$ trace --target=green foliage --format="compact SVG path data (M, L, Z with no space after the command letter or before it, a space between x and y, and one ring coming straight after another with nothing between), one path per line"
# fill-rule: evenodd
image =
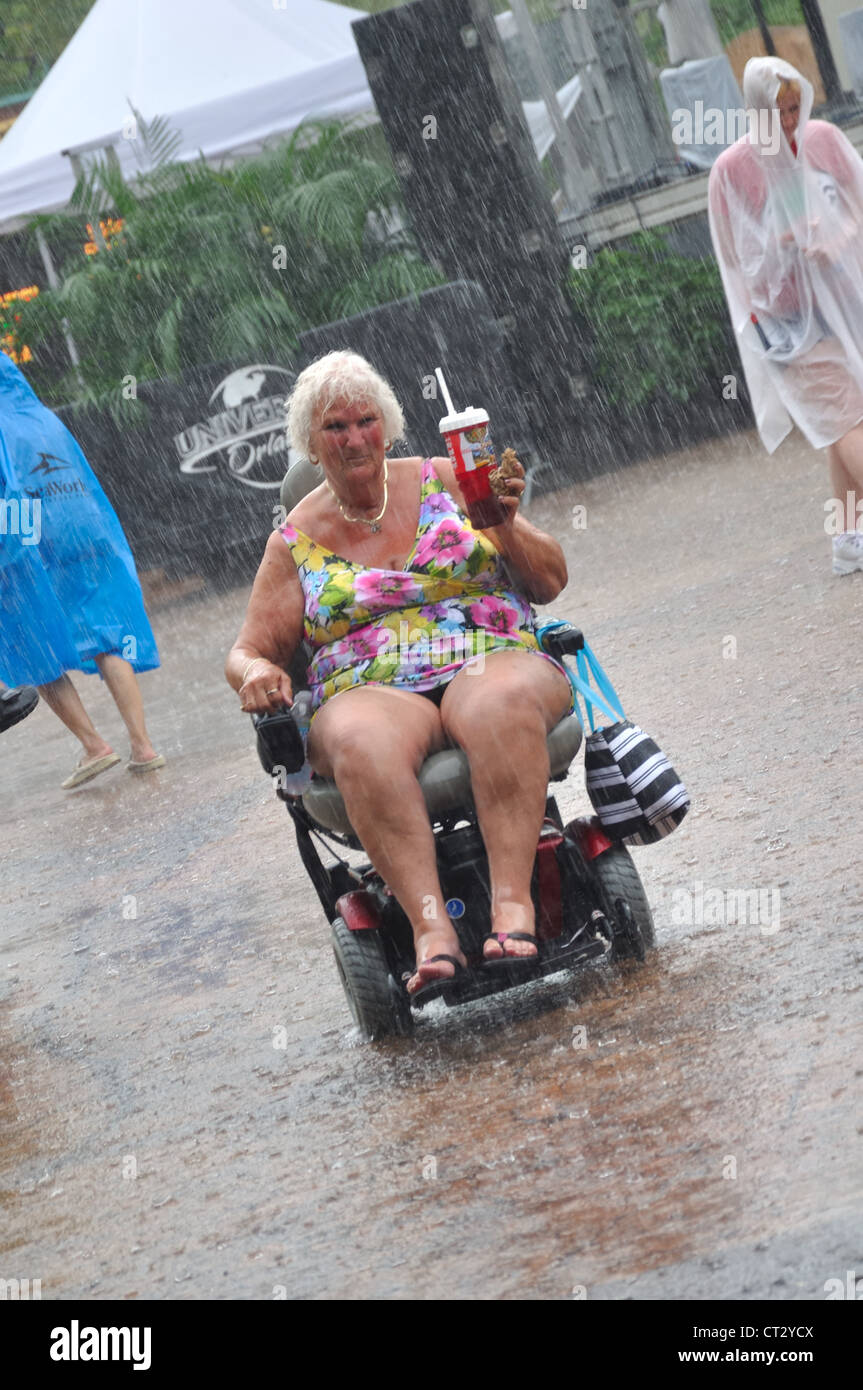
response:
M571 270L569 286L573 304L588 326L594 341L594 374L601 393L608 402L634 412L646 406L688 401L708 379L715 382L725 369L727 334L727 309L717 265L712 258L693 259L670 252L663 235L657 231L646 231L633 236L626 247L600 250L587 268Z
M64 0L60 3L36 3L32 0L3 0L0 14L0 97L31 89L38 84L62 52L92 7L94 0Z
M726 45L740 34L757 27L757 19L750 0L711 0L711 9L722 44ZM654 11L641 11L635 18L635 27L641 38L648 58L653 65L660 70L668 66L668 52L663 28ZM795 26L804 24L802 9L799 0L763 0L763 10L768 26Z
M641 40L646 56L655 69L660 71L669 65L668 53L664 30L654 10L640 12L634 17L635 30Z
M387 231L399 202L397 181L389 164L373 156L374 143L338 122L309 123L262 155L227 169L175 162L176 138L163 120L147 123L136 113L142 170L132 184L105 158L77 185L69 211L36 219L59 262L62 285L55 293L45 290L21 308L20 338L35 354L28 375L49 404L76 398L101 401L126 420L135 413L118 386L126 375L142 380L175 375L188 367L245 355L269 357L290 353L301 331L395 298L412 295L442 282L440 275L420 258L408 233ZM70 370L59 380L48 371L39 348L49 336L56 343L66 323L81 356L80 375ZM95 225L122 217L122 229L93 255L84 255L85 224Z
M727 44L739 34L755 28L758 22L750 0L711 0L711 8L722 43ZM800 0L763 0L762 7L768 27L783 25L800 25L804 23Z

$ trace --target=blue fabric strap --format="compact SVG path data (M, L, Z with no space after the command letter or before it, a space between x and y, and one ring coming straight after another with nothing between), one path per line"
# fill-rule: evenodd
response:
M573 690L573 699L575 711L584 729L584 723L578 702L578 693L583 698L591 732L595 731L594 707L598 707L615 723L625 718L622 704L610 680L586 640L583 649L576 653L578 673L574 672L568 662L563 662ZM545 636L561 625L560 621L550 620L536 626L535 634L543 650ZM594 686L589 683L592 675Z
M615 721L626 719L622 704L610 680L589 644L585 641L584 648L576 654L579 674L587 689L585 700L600 708ZM591 729L594 730L593 710L589 706L587 711ZM590 685L591 676L596 687L595 691Z
M584 700L587 717L591 732L595 731L595 722L593 708L598 707L615 723L625 717L621 710L615 710L589 682L574 672L567 664L566 671L573 689L575 709L584 728L584 721L581 717L576 694L580 692Z

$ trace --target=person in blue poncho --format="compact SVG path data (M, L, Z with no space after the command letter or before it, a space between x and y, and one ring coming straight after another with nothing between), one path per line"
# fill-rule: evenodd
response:
M67 671L100 672L118 707L131 739L129 770L142 773L164 766L164 758L154 750L146 726L136 673L159 667L158 651L145 610L134 561L118 519L77 443L62 423L40 401L11 359L0 351L0 681L14 687L30 683L82 744L83 756L62 788L75 787L122 761L92 724Z

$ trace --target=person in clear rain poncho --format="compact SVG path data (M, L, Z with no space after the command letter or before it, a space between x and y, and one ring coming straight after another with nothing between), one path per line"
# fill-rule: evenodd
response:
M767 451L772 454L796 423L816 450L827 448L834 496L826 508L833 535L833 573L846 574L863 567L863 315L863 162L842 132L829 122L810 119L814 89L804 76L780 58L750 59L744 72L743 88L750 130L719 156L709 176L709 211L712 236L759 432Z

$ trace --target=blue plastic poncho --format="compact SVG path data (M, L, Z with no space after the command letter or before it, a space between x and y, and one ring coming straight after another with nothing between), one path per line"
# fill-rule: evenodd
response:
M77 443L63 424L40 401L9 357L0 351L0 679L10 685L47 683L69 670L97 671L93 656L110 652L127 659L137 672L159 667L158 651L144 607L134 561L118 519Z

